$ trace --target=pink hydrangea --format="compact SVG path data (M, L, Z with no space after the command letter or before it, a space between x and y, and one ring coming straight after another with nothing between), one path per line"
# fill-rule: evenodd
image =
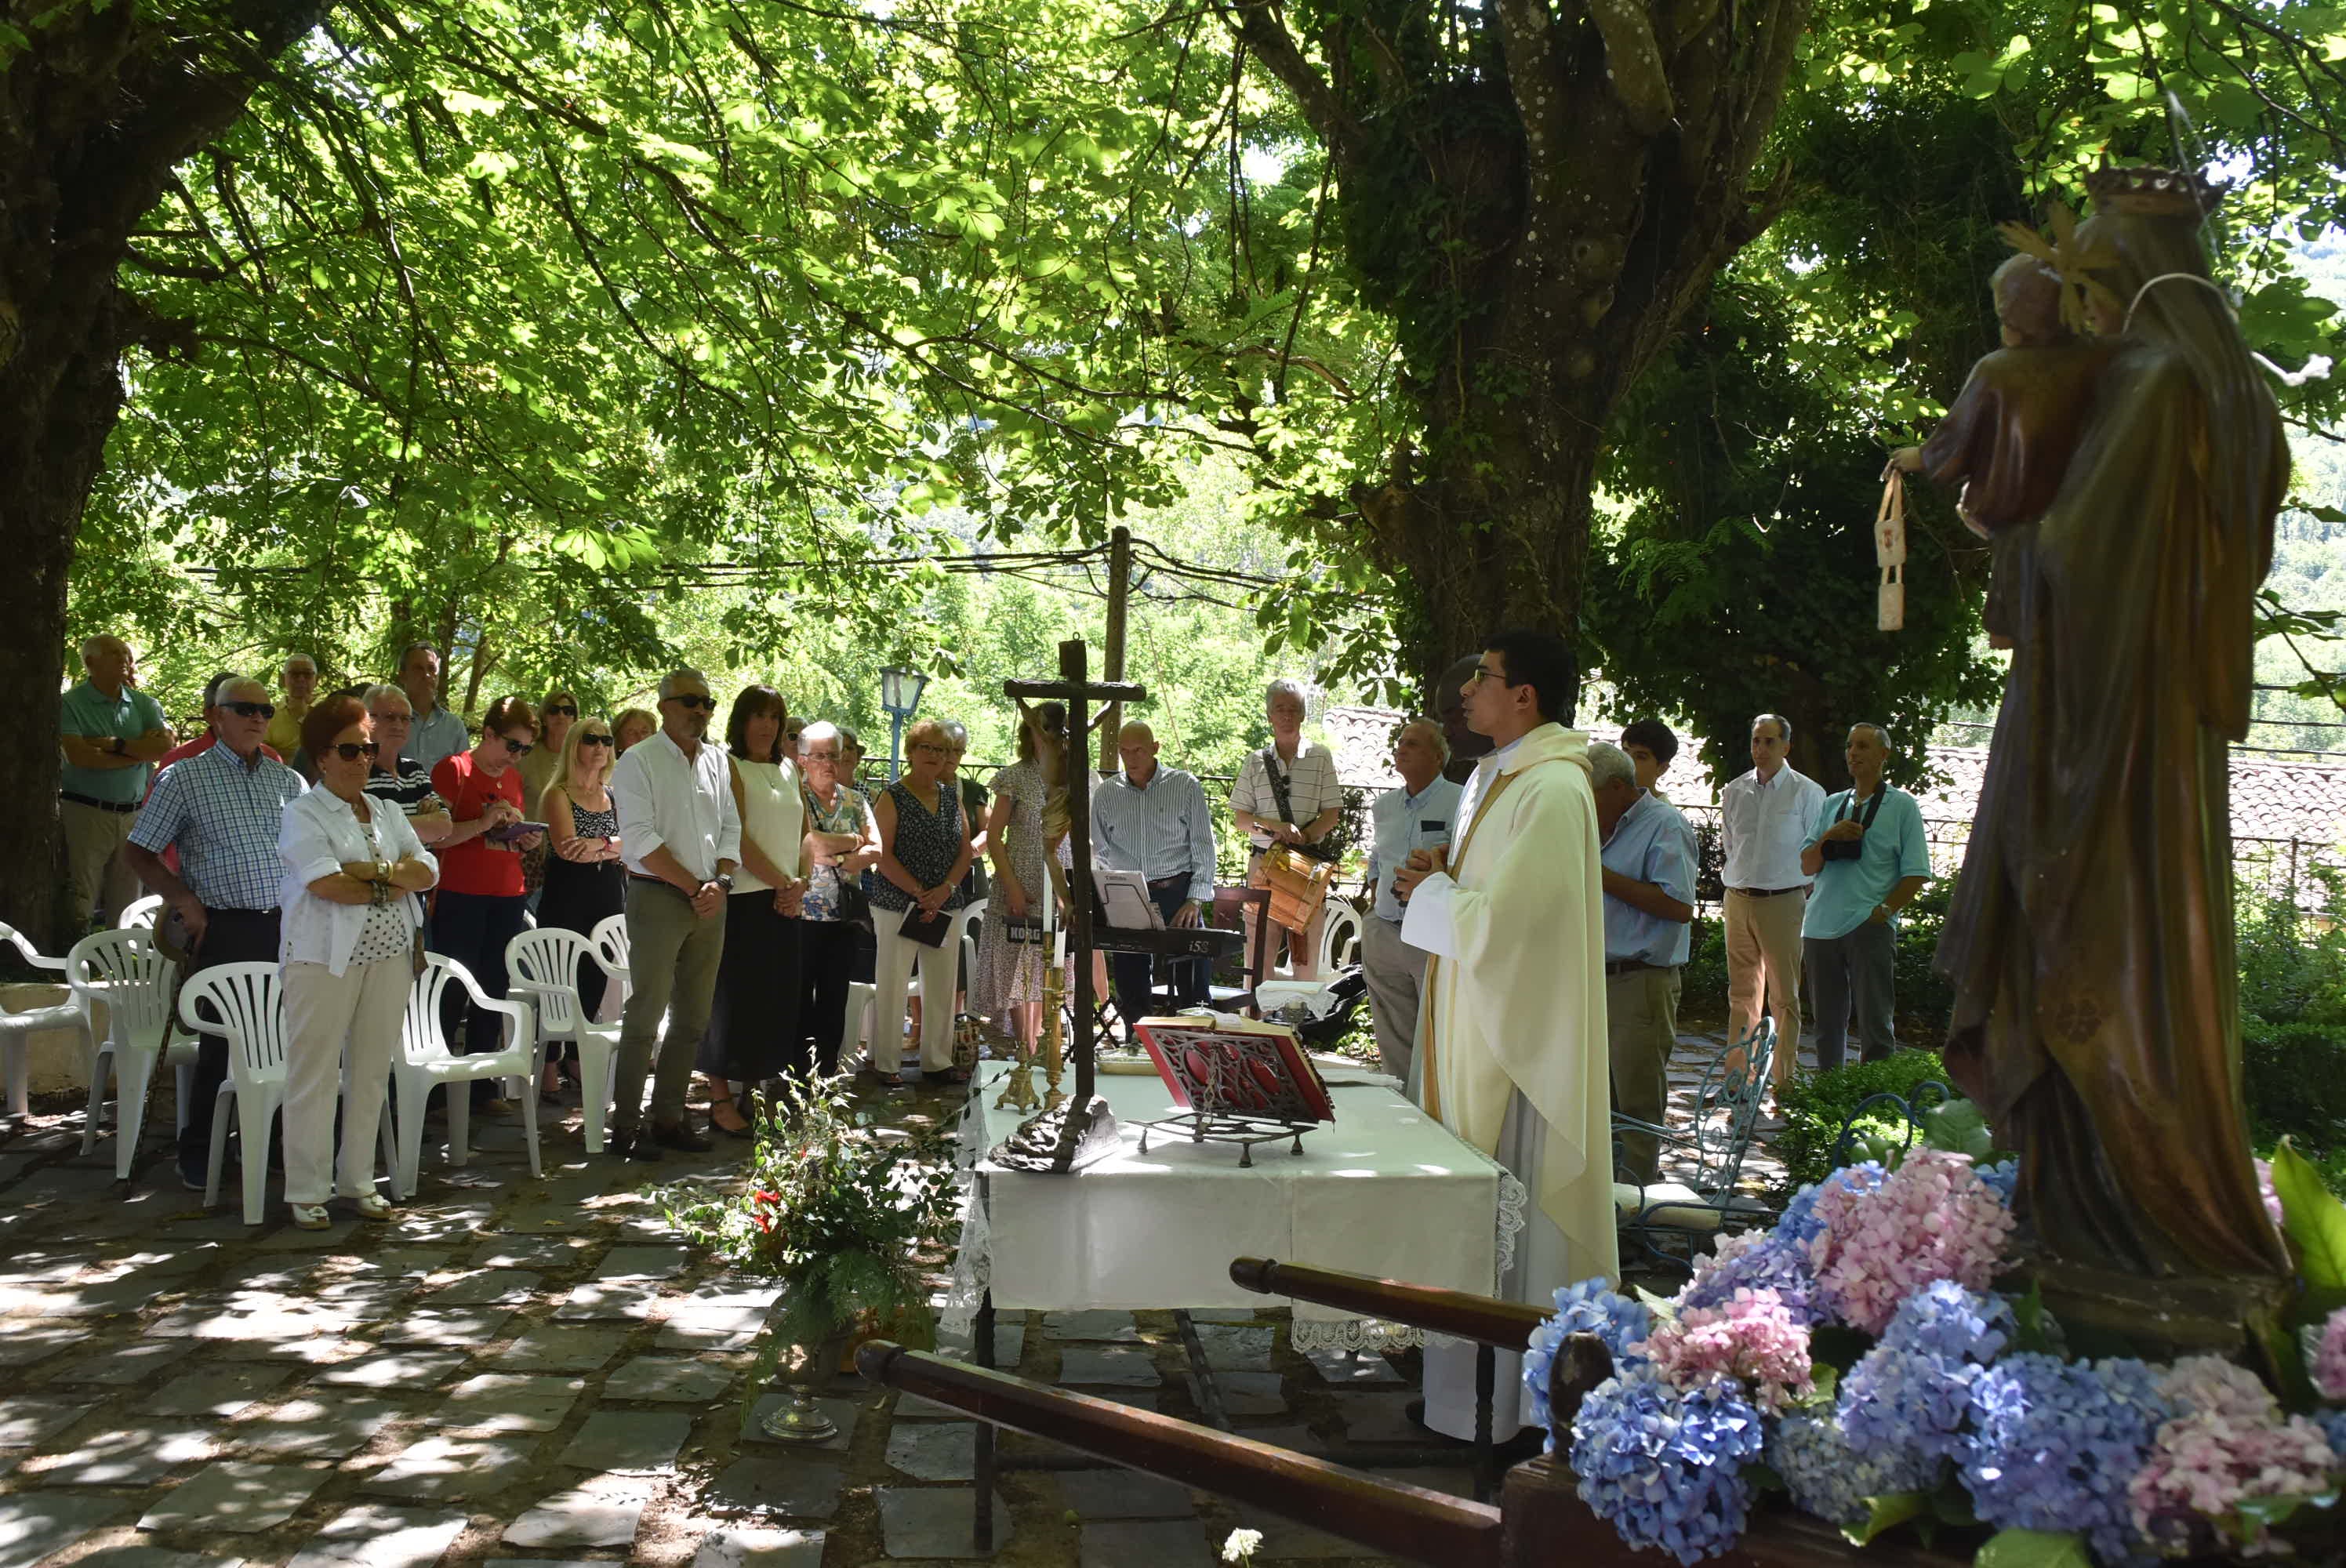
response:
M2251 1371L2218 1355L2199 1355L2178 1359L2161 1377L2158 1390L2184 1414L2220 1415L2245 1421L2272 1420L2280 1416L2280 1402L2265 1383Z
M2205 1410L2163 1423L2147 1461L2128 1486L2134 1527L2146 1538L2174 1555L2203 1550L2215 1543L2214 1522L2230 1514L2243 1500L2318 1496L2331 1488L2331 1449L2320 1428L2302 1417L2280 1418L2277 1411L2258 1419ZM2262 1524L2238 1520L2249 1555L2270 1548Z
M2346 1307L2330 1314L2310 1350L2309 1370L2316 1389L2326 1400L2346 1400Z
M2258 1177L2261 1199L2266 1211L2276 1227L2285 1228L2285 1213L2276 1187L2271 1163L2262 1158L2255 1158L2254 1164Z
M1659 1325L1637 1349L1650 1359L1658 1375L1678 1389L1690 1390L1723 1376L1741 1380L1760 1407L1773 1412L1813 1390L1809 1333L1773 1288L1739 1288L1719 1307L1689 1308L1675 1320Z
M1825 1301L1844 1323L1879 1336L1901 1305L1914 1290L1941 1279L1952 1279L1974 1291L1986 1290L2015 1221L1993 1188L1980 1179L1967 1156L1923 1146L1909 1153L1896 1172L1870 1191L1854 1192L1837 1186L1823 1192L1814 1211L1821 1228L1809 1245L1810 1257Z

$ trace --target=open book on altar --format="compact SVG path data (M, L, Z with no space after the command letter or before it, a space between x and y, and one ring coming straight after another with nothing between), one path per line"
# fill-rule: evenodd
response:
M1188 1109L1298 1123L1332 1122L1335 1114L1325 1084L1290 1026L1233 1015L1202 1013L1142 1019L1135 1030L1178 1106Z

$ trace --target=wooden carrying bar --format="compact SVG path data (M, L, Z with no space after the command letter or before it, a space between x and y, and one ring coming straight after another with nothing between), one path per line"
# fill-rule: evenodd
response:
M856 1365L865 1378L968 1412L987 1422L1044 1439L1263 1509L1392 1556L1446 1568L1498 1563L1502 1522L1498 1510L1446 1494L1379 1481L1361 1471L1111 1401L1067 1393L880 1340L861 1348Z
M1352 1310L1362 1315L1518 1352L1526 1349L1531 1332L1552 1314L1540 1307L1435 1288L1408 1284L1354 1273L1242 1257L1229 1264L1229 1278L1245 1289Z

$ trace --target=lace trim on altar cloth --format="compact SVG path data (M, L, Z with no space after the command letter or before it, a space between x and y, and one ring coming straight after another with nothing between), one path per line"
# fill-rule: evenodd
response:
M956 1153L958 1191L963 1217L952 1279L941 1308L938 1328L941 1334L960 1337L973 1333L974 1316L990 1287L990 1227L974 1168L987 1152L984 1141L984 1118L965 1110L959 1128Z
M1290 1324L1291 1347L1300 1353L1321 1350L1376 1353L1425 1344L1425 1333L1419 1329L1372 1319L1317 1319L1295 1318Z
M1496 1266L1493 1294L1504 1297L1504 1279L1514 1267L1517 1250L1517 1239L1525 1224L1525 1209L1529 1196L1527 1189L1517 1177L1502 1168L1499 1178L1496 1226Z

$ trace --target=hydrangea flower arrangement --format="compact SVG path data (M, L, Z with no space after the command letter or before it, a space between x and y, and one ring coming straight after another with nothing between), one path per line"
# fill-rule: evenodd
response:
M1593 1278L1556 1293L1557 1313L1535 1332L1524 1367L1535 1419L1548 1422L1548 1375L1567 1335L1593 1331L1614 1355L1616 1374L1586 1395L1570 1424L1569 1456L1582 1498L1632 1546L1667 1552L1687 1565L1732 1549L1745 1530L1755 1485L1780 1483L1795 1505L1862 1539L1912 1516L1979 1521L2013 1543L2075 1542L2076 1561L2129 1565L2222 1549L2251 1556L2289 1553L2292 1543L2273 1532L2303 1508L2329 1508L2346 1479L2346 1407L2290 1414L2259 1376L2221 1358L2196 1355L2162 1367L2130 1359L2068 1360L2050 1317L1991 1290L2013 1230L2014 1161L1974 1168L1968 1156L1925 1146L1888 1169L1867 1161L1800 1191L1772 1231L1722 1238L1675 1300L1647 1308ZM2346 1307L2303 1331L2306 1378L2323 1399L2346 1406ZM1837 1323L1874 1339L1841 1371L1843 1347L1826 1366L1816 1333ZM2346 1256L2346 1206L2327 1202ZM2292 1203L2292 1174L2283 1155L2279 1187Z

